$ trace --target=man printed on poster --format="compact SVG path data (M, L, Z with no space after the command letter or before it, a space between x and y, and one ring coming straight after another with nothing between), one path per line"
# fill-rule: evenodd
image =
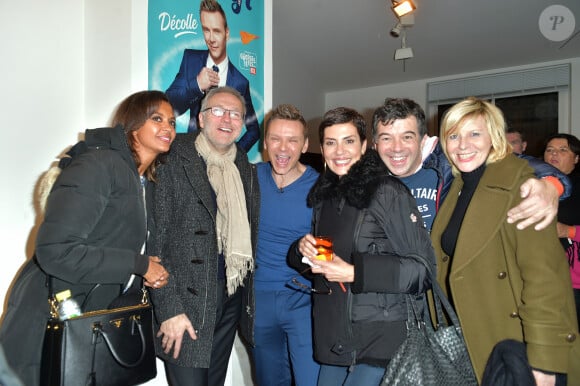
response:
M259 34L263 32L263 10L258 10L249 1L232 0L230 19L234 19L242 29L244 25L254 29L252 33L240 29L240 40L243 45L255 46L259 50L250 50L246 46L242 52L232 50L231 27L228 23L228 16L217 0L201 0L197 15L192 14L190 8L186 17L179 17L176 11L182 4L168 5L166 1L152 0L149 7L149 48L150 88L165 90L181 122L178 131L196 131L201 101L207 91L214 87L226 85L237 89L243 95L246 102L245 131L237 141L247 153L260 138L260 132L257 111L263 112L263 97L255 90L262 85L259 90L263 96L263 77L257 77L259 62L263 62L263 46L259 41ZM174 39L183 43L166 49L167 34L163 32L175 33ZM169 61L175 61L177 47L181 48L181 65L173 67L173 74L169 68ZM183 44L184 38L191 34L201 35L200 28L203 35L202 46L198 38ZM237 64L231 60L237 54ZM220 113L229 115L228 111L216 111ZM255 22L256 16L260 18L259 23ZM252 87L247 77L251 77ZM260 26L256 32L255 26ZM198 16L199 20L193 17Z

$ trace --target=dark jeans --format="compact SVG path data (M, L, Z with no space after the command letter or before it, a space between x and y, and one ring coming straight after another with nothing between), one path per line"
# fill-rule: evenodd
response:
M318 386L375 386L380 385L382 379L387 369L364 364L358 364L352 367L344 366L321 365L318 382Z
M224 385L229 360L235 338L236 328L241 315L242 292L239 288L234 295L228 297L226 291L224 280L218 280L218 286L217 303L216 320L210 364L210 368L194 368L177 366L177 365L165 362L167 377L171 386L215 386Z

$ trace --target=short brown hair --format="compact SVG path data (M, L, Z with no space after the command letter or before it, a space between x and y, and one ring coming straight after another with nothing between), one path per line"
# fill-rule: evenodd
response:
M308 128L306 122L299 109L293 105L289 104L280 104L271 110L266 116L264 124L264 136L266 136L268 132L269 127L272 121L276 119L280 119L292 121L296 121L300 122L303 128L304 137L307 138L308 136Z
M201 17L201 12L218 12L223 17L225 30L226 28L227 30L228 26L226 15L223 9L219 3L215 0L202 0L200 3L200 15Z

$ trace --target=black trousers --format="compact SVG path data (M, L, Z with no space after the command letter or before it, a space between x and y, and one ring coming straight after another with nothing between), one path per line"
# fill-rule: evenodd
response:
M217 308L216 313L216 323L214 329L214 334L213 343L209 368L200 368L182 367L166 362L165 365L167 377L171 386L215 386L224 385L225 381L228 363L232 349L238 323L240 318L242 305L242 292L239 288L234 295L228 297L225 286L224 280L218 280Z

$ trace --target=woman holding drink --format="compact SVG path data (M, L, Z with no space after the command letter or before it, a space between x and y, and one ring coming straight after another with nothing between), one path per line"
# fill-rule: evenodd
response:
M366 126L363 116L350 108L336 108L326 113L319 127L319 135L322 153L327 167L309 194L308 204L313 207L313 234L306 234L290 248L289 264L301 272L311 264L313 287L313 327L315 359L322 364L318 385L378 385L383 377L386 365L406 337L407 309L403 294L410 293L421 299L430 284L425 264L431 266L435 260L428 234L424 228L414 199L403 184L389 175L388 170L374 150L366 150ZM314 235L331 237L333 251L332 260L328 261L316 248L322 246L331 247L328 239L318 246Z

